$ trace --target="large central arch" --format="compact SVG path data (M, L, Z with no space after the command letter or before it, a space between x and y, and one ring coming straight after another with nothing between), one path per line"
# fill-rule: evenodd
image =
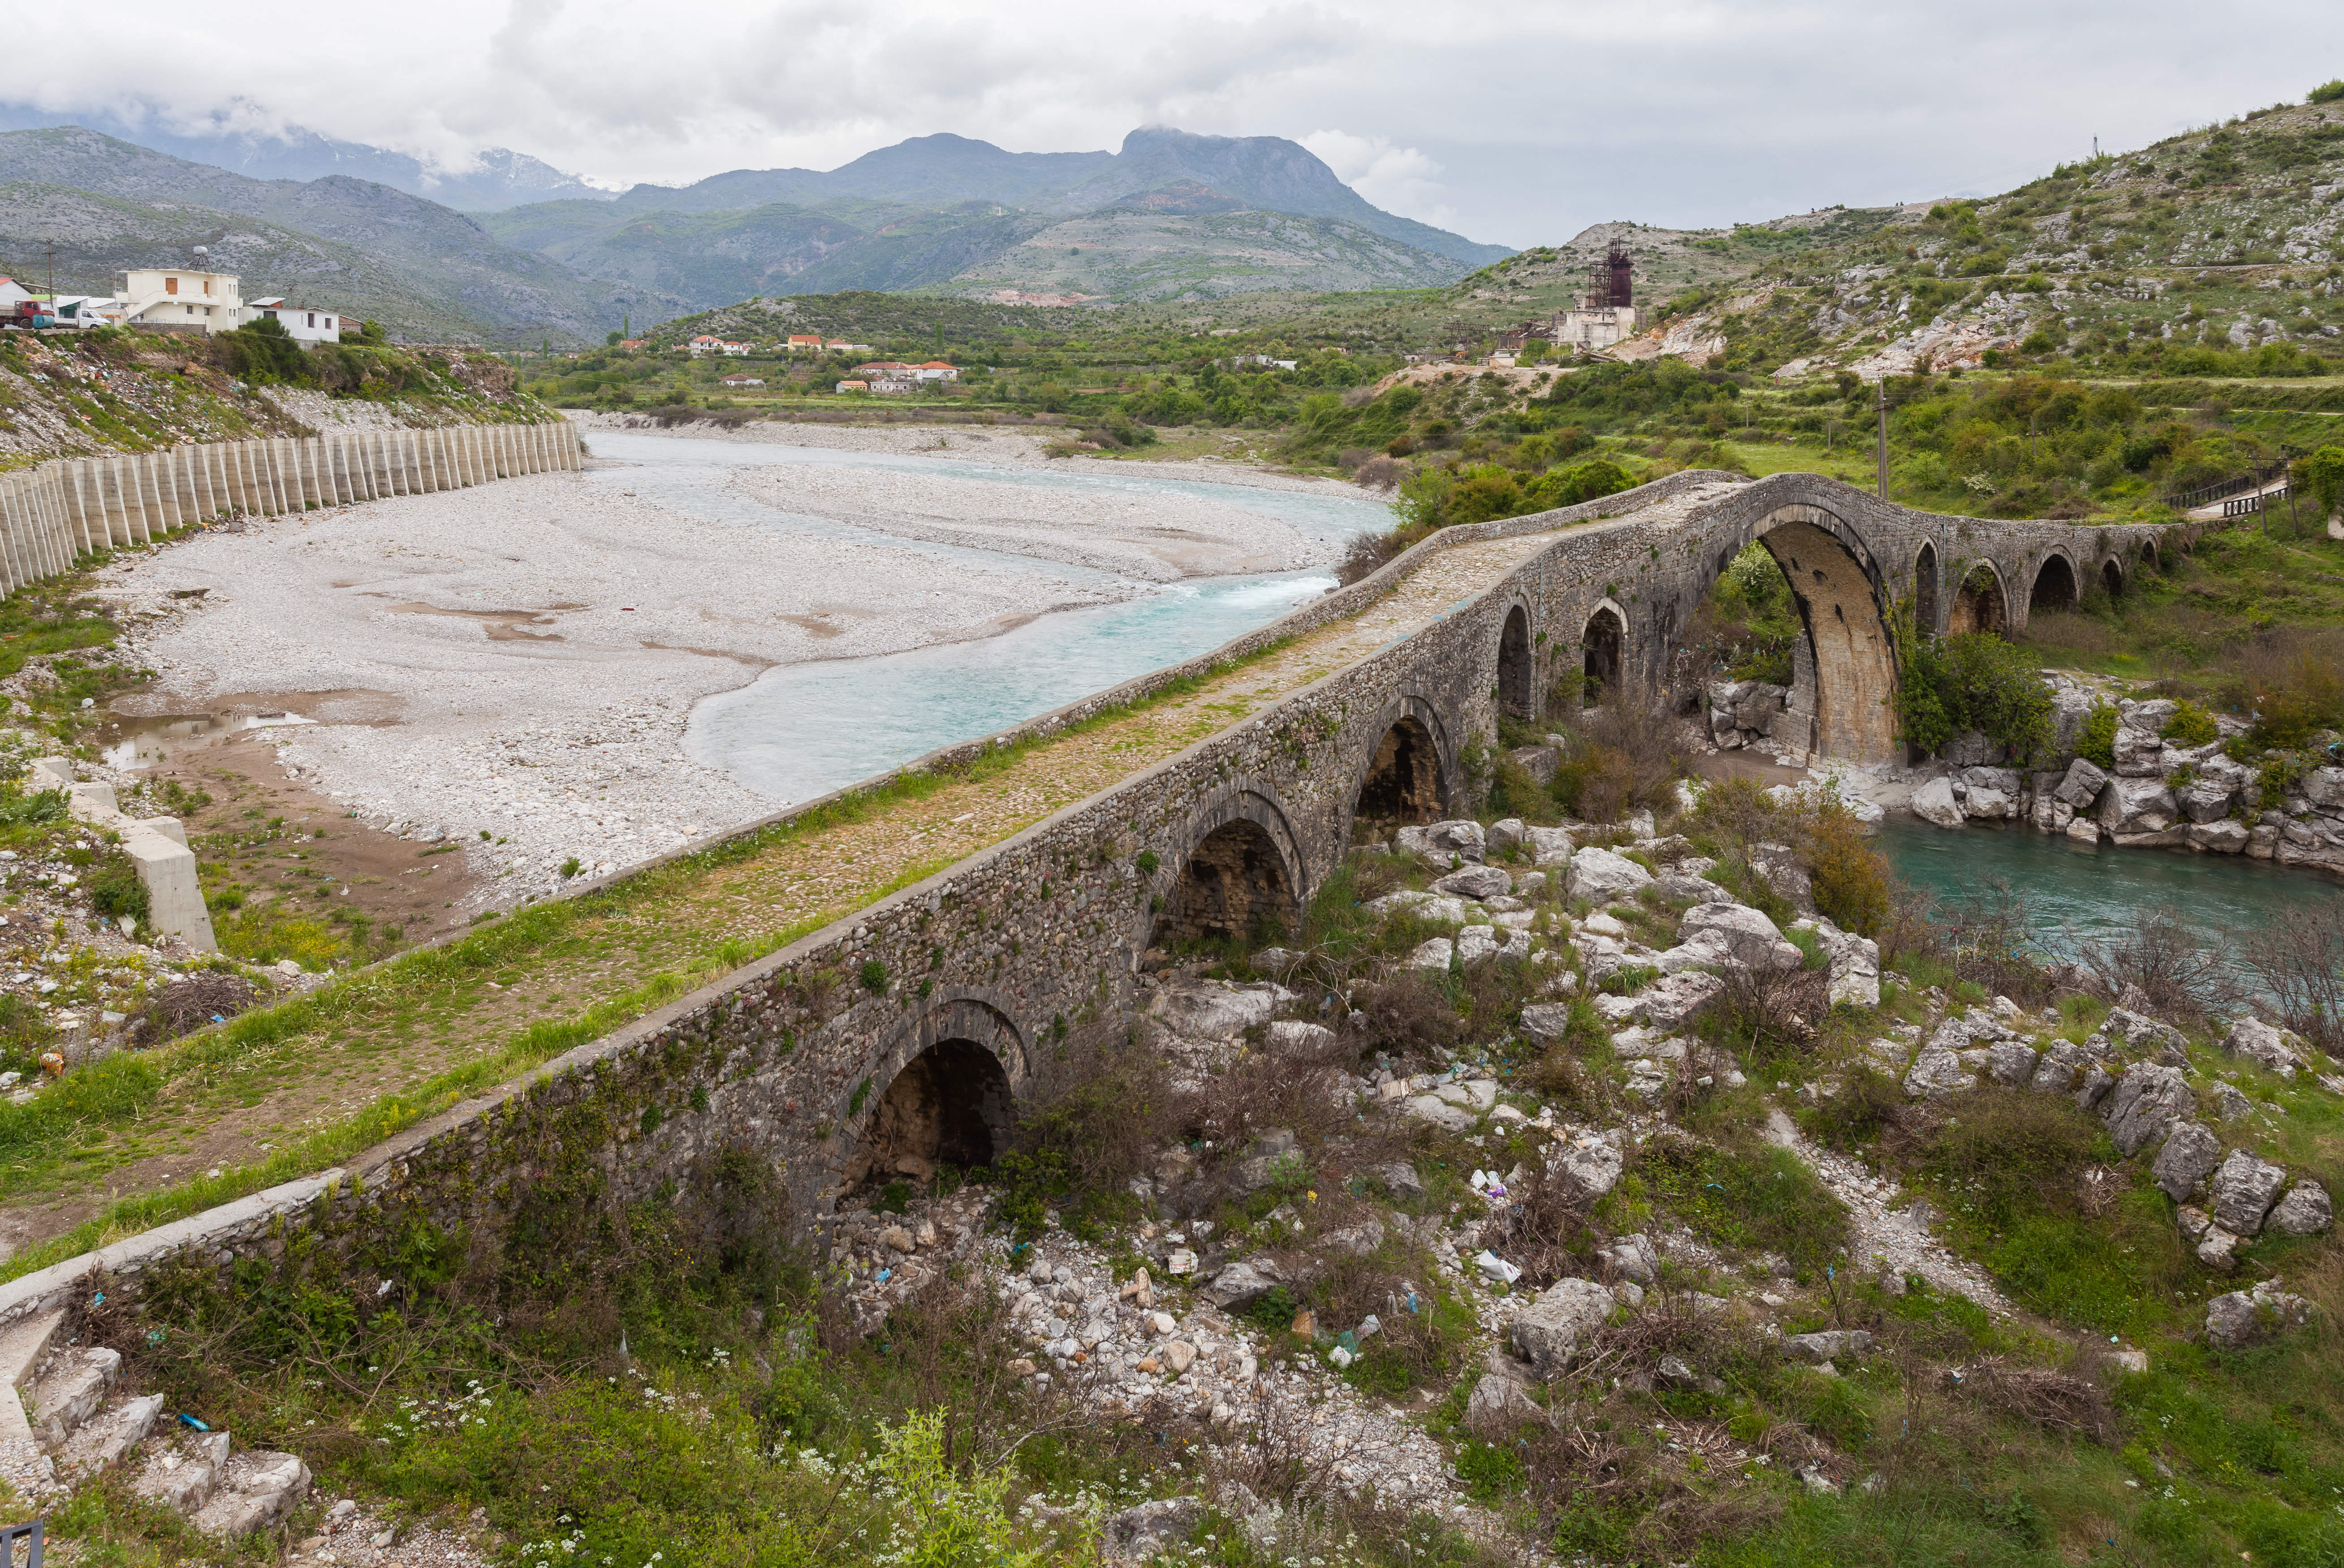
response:
M1814 681L1813 693L1793 693L1796 701L1813 700L1815 713L1814 744L1824 754L1857 761L1891 760L1897 751L1893 705L1898 663L1885 616L1886 584L1871 549L1845 521L1821 507L1804 504L1780 508L1756 522L1748 537L1763 545L1785 575L1804 625Z

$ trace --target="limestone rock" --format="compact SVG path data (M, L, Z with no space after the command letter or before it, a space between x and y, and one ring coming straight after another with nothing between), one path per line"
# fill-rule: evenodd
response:
M1369 901L1362 907L1373 914L1383 915L1397 911L1409 913L1426 920L1461 925L1467 917L1467 900L1424 890L1403 890Z
M1541 868L1558 868L1567 863L1573 852L1573 841L1570 832L1562 828L1531 826L1524 829L1524 839L1535 865Z
M1632 997L1598 997L1598 1010L1615 1023L1642 1021L1664 1033L1681 1029L1723 990L1725 983L1715 975L1691 970L1669 975Z
M1944 828L1959 828L1965 825L1965 813L1953 793L1950 779L1940 778L1929 780L1913 792L1908 804L1912 812L1925 820Z
M1617 1183L1625 1167L1622 1151L1606 1140L1591 1137L1551 1147L1547 1157L1548 1171L1568 1200L1589 1206L1606 1195Z
M1514 1318L1508 1330L1511 1344L1531 1363L1542 1380L1551 1380L1569 1367L1581 1339L1606 1322L1615 1305L1612 1293L1597 1282L1579 1278L1565 1278L1540 1295L1532 1305Z
M2130 1067L2110 1093L2106 1117L2110 1135L2121 1153L2128 1159L2164 1134L2195 1109L2195 1100L2184 1073L2176 1069L2145 1061Z
M2111 1010L2100 1026L2100 1032L2134 1053L2148 1057L2167 1066L2180 1069L2187 1068L2187 1038L2177 1029L2129 1006L2120 1005ZM2148 1005L2135 987L2127 987L2127 1000Z
M195 1514L194 1523L201 1532L225 1538L237 1538L272 1526L291 1513L308 1495L312 1481L311 1473L297 1455L268 1451L251 1451L233 1455L225 1465L210 1500Z
M1680 939L1691 945L1705 938L1713 939L1701 945L1722 952L1724 967L1749 971L1785 971L1800 968L1805 957L1761 910L1735 904L1699 904L1685 912L1679 923Z
M2228 817L2232 793L2228 787L2215 780L2201 779L2178 791L2176 798L2184 814L2195 824L2211 824ZM2230 824L2238 827L2242 846L2245 829L2242 825Z
M1430 885L1433 891L1479 901L1510 893L1512 889L1512 878L1501 869L1485 865L1465 867L1440 879Z
M1105 1558L1112 1563L1148 1563L1180 1552L1206 1513L1207 1504L1203 1497L1184 1496L1145 1503L1108 1517L1102 1525L1101 1545Z
M1632 894L1654 881L1652 875L1639 865L1610 850L1596 847L1577 850L1571 859L1566 882L1567 896L1574 900L1585 900L1598 906Z
M2258 1234L2286 1179L2284 1169L2266 1161L2244 1149L2231 1151L2208 1181L2215 1222L2243 1238Z
M1317 1023L1296 1020L1283 1020L1271 1022L1266 1033L1267 1043L1272 1050L1287 1054L1303 1054L1321 1051L1335 1045L1339 1038L1334 1030Z
M1455 944L1448 938L1430 938L1411 951L1404 961L1409 967L1447 972L1451 967L1451 961L1455 952Z
M2063 1040L2056 1040L2044 1048L2029 1086L2038 1092L2066 1093L2075 1087L2077 1074L2089 1065L2090 1058L2078 1045Z
M2037 1064L2038 1054L2033 1048L2016 1040L1995 1041L1987 1048L1986 1074L1996 1083L2010 1087L2017 1087L2031 1082Z
M1500 853L1510 851L1522 842L1527 827L1521 819L1510 818L1492 822L1487 829L1487 845L1490 851Z
M1975 1078L1955 1051L1934 1039L1916 1054L1902 1082L1907 1096L1917 1099L1933 1098L1974 1089Z
M1640 1285L1648 1287L1656 1283L1660 1261L1656 1247L1647 1234L1637 1233L1620 1238L1598 1252L1621 1276Z
M2179 814L2177 803L2160 778L2122 777L2121 772L2104 794L2096 817L2099 826L2115 836L2159 832L2170 828Z
M1287 1276L1273 1259L1260 1254L1223 1266L1202 1290L1207 1298L1225 1311L1241 1311L1275 1288L1287 1282Z
M1406 1114L1447 1131L1462 1133L1470 1131L1478 1119L1474 1112L1462 1107L1451 1104L1431 1093L1411 1097L1400 1102L1400 1109Z
M1486 859L1486 834L1479 822L1451 819L1428 825L1402 827L1395 836L1395 843L1402 851L1412 852L1440 865L1459 863L1480 864Z
M2311 1309L2308 1301L2279 1290L2278 1281L2260 1282L2249 1292L2234 1292L2214 1298L2208 1305L2206 1330L2208 1342L2221 1348L2240 1348L2288 1328L2299 1327L2309 1321Z
M1502 945L1496 936L1494 928L1490 925L1467 925L1460 930L1455 941L1455 950L1458 963L1470 967L1498 955Z
M2121 779L2154 776L2158 773L2164 745L2163 739L2151 733L2123 723L2117 729L2113 745L2116 774Z
M2228 819L2194 825L2187 830L2187 841L2193 845L2210 853L2235 854L2244 852L2250 841L2250 831L2244 824Z
M1544 1413L1527 1393L1518 1378L1495 1371L1483 1372L1469 1397L1464 1423L1474 1432L1492 1434L1501 1432L1524 1421L1537 1419Z
M2333 1226L2333 1211L2329 1195L2320 1183L2308 1180L2299 1180L2271 1211L2265 1222L2265 1229L2276 1234L2302 1236L2323 1233Z
M2185 1201L2221 1162L2223 1151L2221 1141L2213 1131L2198 1122L2183 1122L2172 1129L2152 1168L2152 1177L2162 1191L2177 1203Z
M1178 979L1159 985L1148 1009L1174 1034L1194 1040L1228 1040L1236 1038L1247 1029L1269 1022L1279 1006L1297 999L1294 992L1269 982L1241 983L1219 980Z
M1571 1032L1573 1010L1570 1003L1546 1003L1526 1006L1521 1010L1519 1024L1520 1033L1532 1040L1550 1043L1566 1039Z
M2235 1020L2219 1046L2227 1054L2245 1058L2284 1078L2293 1078L2299 1065L2300 1039L2293 1034L2248 1015Z
M1837 1360L1843 1357L1854 1358L1869 1352L1874 1339L1869 1332L1860 1331L1826 1331L1786 1337L1783 1342L1785 1349L1800 1358L1817 1363Z
M2056 798L2078 812L2089 810L2096 802L2107 781L2107 775L2095 764L2082 758L2076 758L2056 789Z
M1803 926L1814 930L1831 961L1828 1000L1832 1005L1847 1004L1870 1008L1880 1004L1879 951L1877 942L1839 929L1820 918L1794 922L1793 929Z
M2330 810L2344 807L2344 769L2333 765L2309 770L2299 786L2306 799L2315 808Z

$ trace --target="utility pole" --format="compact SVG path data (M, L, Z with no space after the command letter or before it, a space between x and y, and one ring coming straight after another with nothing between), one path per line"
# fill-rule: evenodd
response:
M1885 375L1884 371L1877 391L1877 409L1878 429L1876 456L1878 494L1884 501L1887 499L1889 492L1888 471L1888 457L1885 425L1886 406L1885 397Z
M55 246L53 240L46 242L46 267L50 314L55 317L57 311L57 297L55 283Z

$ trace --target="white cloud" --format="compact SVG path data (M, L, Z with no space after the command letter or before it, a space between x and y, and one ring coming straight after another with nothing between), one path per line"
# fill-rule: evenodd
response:
M1111 148L1140 124L1303 139L1379 205L1482 238L1523 245L1566 238L1590 222L1627 217L1673 225L1710 224L2017 180L2087 150L2092 134L2115 149L2303 92L2332 70L2303 65L2344 39L2334 0L2241 0L2214 30L2184 0L2138 0L2114 26L2106 7L2061 0L1975 0L1955 26L1940 11L1859 0L1801 0L1733 8L1716 0L1476 0L1428 12L1399 0L1188 0L1129 9L1054 0L985 9L932 0L846 12L814 0L672 0L653 13L613 0L405 0L390 27L380 10L250 0L228 31L176 0L115 0L104 51L49 51L37 77L13 90L57 111L139 110L172 125L218 116L256 127L288 123L460 167L478 147L503 145L600 180L686 182L725 168L829 166L909 136L946 130L1026 152Z
M1445 227L1455 221L1454 210L1441 200L1447 187L1440 179L1443 166L1417 148L1394 146L1389 139L1379 136L1362 136L1339 130L1318 130L1296 138L1369 202L1395 213Z

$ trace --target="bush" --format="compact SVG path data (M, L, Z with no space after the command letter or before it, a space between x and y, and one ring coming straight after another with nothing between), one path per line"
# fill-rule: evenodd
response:
M2344 78L2331 80L2312 89L2306 100L2308 104L2317 105L2344 100Z
M1817 816L1807 856L1814 896L1819 911L1843 929L1868 938L1877 936L1891 915L1891 875L1888 862L1851 811L1834 803L1826 803Z
M1965 633L1943 638L1915 638L1907 652L1896 704L1904 739L1935 752L1963 731L1977 730L2003 745L2021 767L2048 752L2056 737L2052 690L2022 651L1991 633Z
M1673 783L1682 771L1682 759L1676 754L1673 727L1665 719L1631 709L1615 699L1583 713L1571 726L1572 743L1550 788L1555 800L1571 816L1596 822L1617 820L1632 805L1661 807L1673 798Z
M2113 706L2098 703L2088 712L2076 738L2076 750L2078 756L2104 769L2113 769L2115 763L2113 744L2120 716Z
M2192 701L2183 698L2179 702L2175 714L2161 731L2162 738L2178 742L2185 747L2195 748L2209 744L2218 737L2218 730L2214 716Z

